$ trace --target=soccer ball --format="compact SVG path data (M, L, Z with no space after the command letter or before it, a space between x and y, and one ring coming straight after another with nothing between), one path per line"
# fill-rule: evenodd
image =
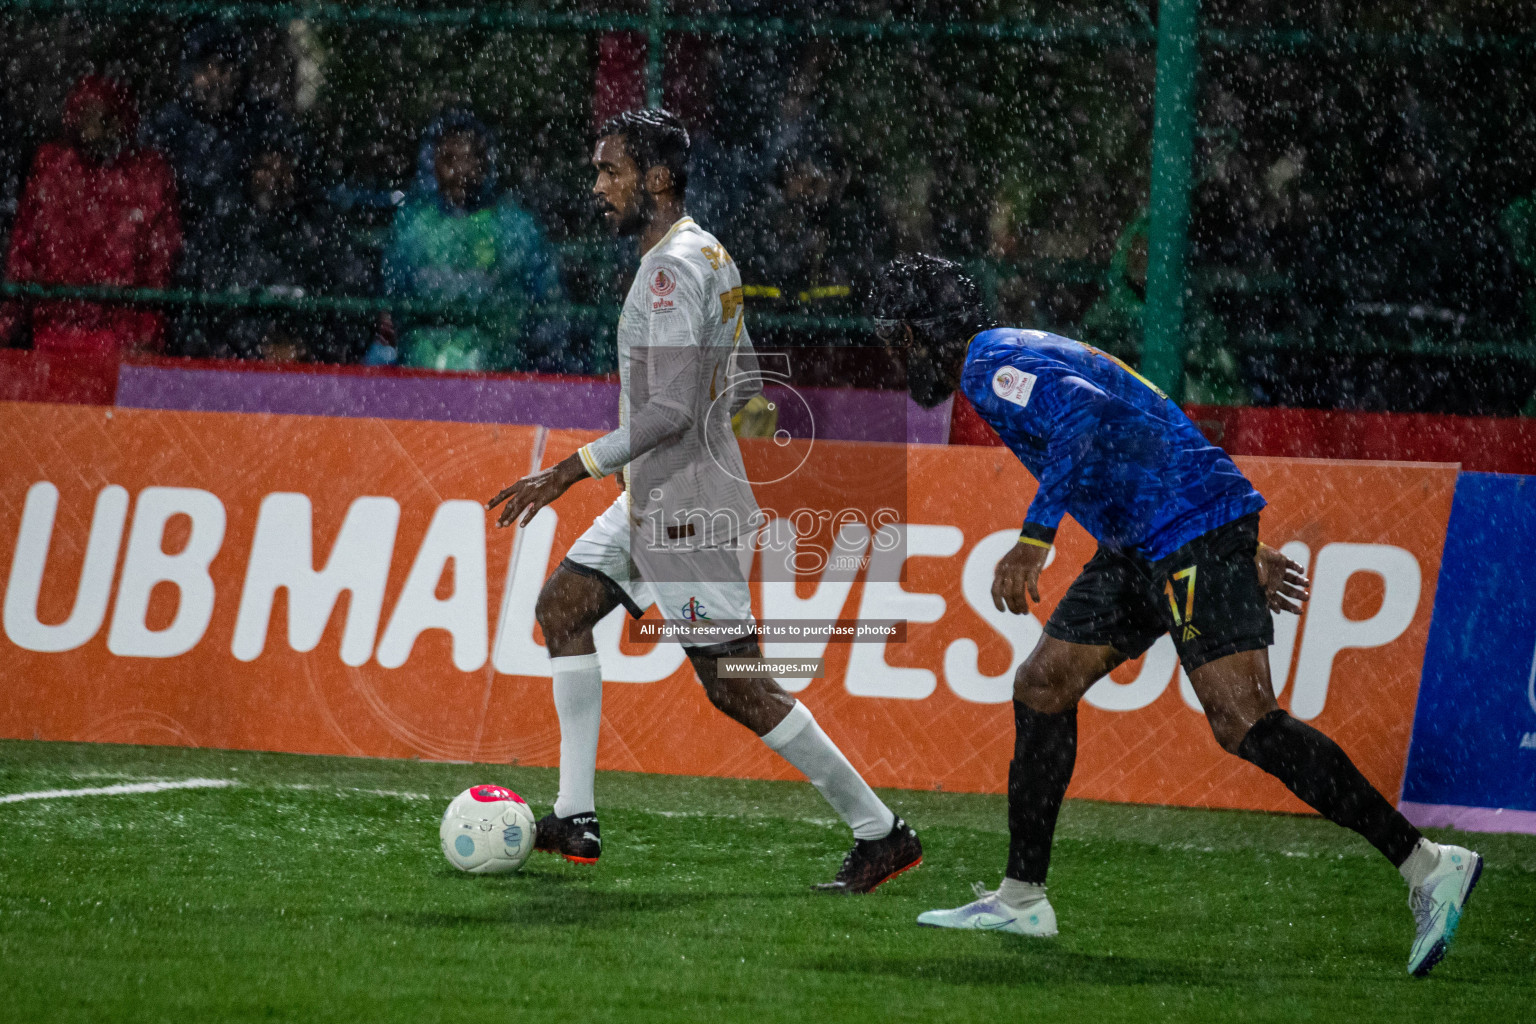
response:
M447 807L440 824L440 836L443 853L456 868L474 874L498 874L516 871L524 864L533 849L535 834L535 822L527 803L514 791L495 785L476 785L458 795Z

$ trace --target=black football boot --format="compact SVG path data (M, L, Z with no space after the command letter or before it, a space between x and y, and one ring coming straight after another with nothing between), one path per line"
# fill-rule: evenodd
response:
M847 894L870 892L888 880L918 866L922 860L922 847L916 832L901 818L897 817L889 834L883 838L870 840L858 839L845 858L833 882L817 884L813 887L816 891Z
M562 818L551 812L537 821L534 848L541 851L557 853L570 862L588 865L596 864L601 854L600 828L596 814L591 811Z

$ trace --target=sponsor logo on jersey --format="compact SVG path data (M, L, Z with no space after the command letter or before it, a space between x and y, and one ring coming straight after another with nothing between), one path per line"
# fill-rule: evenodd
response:
M706 608L696 597L691 597L680 609L682 617L690 621L709 620Z
M998 369L992 378L992 389L997 396L1020 407L1026 407L1037 379L1036 375L1011 367L1006 366Z
M654 295L662 297L671 295L676 287L676 279L664 268L658 268L651 277L650 284L650 290Z

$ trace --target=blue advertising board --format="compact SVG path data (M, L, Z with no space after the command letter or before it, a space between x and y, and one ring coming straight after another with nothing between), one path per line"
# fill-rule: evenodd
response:
M1536 813L1536 477L1463 472L1458 480L1441 569L1403 789L1404 811L1424 824L1463 823L1411 805L1508 810L1505 827L1525 831ZM1484 814L1482 827L1497 827Z

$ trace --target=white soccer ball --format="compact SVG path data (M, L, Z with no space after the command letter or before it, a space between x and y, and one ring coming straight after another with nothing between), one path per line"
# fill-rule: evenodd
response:
M455 797L444 813L440 826L440 836L443 853L456 868L474 874L499 874L517 871L528 858L534 846L535 822L528 804L515 792L497 785L476 785Z

